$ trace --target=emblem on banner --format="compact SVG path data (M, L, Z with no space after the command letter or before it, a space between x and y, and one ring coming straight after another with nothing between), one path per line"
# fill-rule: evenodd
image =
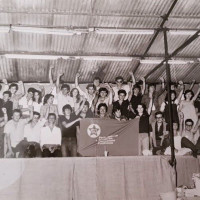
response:
M89 125L87 129L87 133L89 136L89 137L93 138L97 138L100 134L101 133L101 129L99 125L95 124L90 124L92 125Z

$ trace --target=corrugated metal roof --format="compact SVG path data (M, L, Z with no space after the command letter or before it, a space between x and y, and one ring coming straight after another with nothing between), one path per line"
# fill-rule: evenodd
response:
M159 28L163 17L168 11L173 2L173 0L102 0L34 0L35 1L24 0L18 1L14 0L0 1L0 24L18 24L30 26L76 27L129 28ZM82 55L101 55L103 54L113 56L119 55L124 56L143 55L153 36L154 35L101 35L96 33L92 33L73 36L65 36L29 33L9 32L11 33L0 33L0 51L13 52L45 53L54 54L68 54L77 56ZM64 60L55 61L7 59L2 57L0 60L0 73L3 79L5 77L11 81L21 79L25 81L48 81L48 67L55 64L54 79L60 70L65 73L63 79L68 82L74 82L75 75L78 71L84 75L79 80L82 82L91 82L96 75L100 76L105 81L114 81L115 76L122 75L126 79L130 78L128 72L135 69L139 61L135 59L131 62L107 61ZM200 28L200 0L179 0L173 10L164 26L176 29L185 28L195 29ZM200 81L197 75L189 72L195 67L194 72L200 74L200 69L196 63L192 65L176 65L172 66L172 80L179 79L191 80L191 76L196 78ZM148 52L148 56L154 56L158 55L164 58L164 48L163 33L160 32L154 43ZM177 55L183 57L200 57L200 39L197 39ZM178 36L168 34L168 44L170 54L191 36ZM147 65L141 64L135 74L138 79L150 72L156 65ZM148 78L148 81L158 81L159 76L165 76L163 66Z

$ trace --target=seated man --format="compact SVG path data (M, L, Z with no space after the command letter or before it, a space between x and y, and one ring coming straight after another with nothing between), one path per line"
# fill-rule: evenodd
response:
M187 148L182 148L181 141L182 141L182 137L181 128L179 131L179 127L177 122L173 122L173 126L174 140L175 155L185 155L191 152L191 149ZM171 155L171 147L169 147L171 146L167 147L164 153L166 155ZM182 122L182 119L179 121Z
M66 104L63 108L63 114L65 115L60 116L59 121L60 126L62 131L62 147L61 145L62 155L64 157L70 156L72 157L76 157L77 155L77 140L76 136L77 126L79 126L79 122L81 118L79 118L74 114L72 112L72 107L68 104Z
M33 118L30 123L26 124L24 130L24 145L26 150L25 151L25 157L41 157L40 140L40 136L42 127L44 126L45 120L41 121L41 119L39 122L40 117L40 113L36 112L33 112Z
M158 150L162 150L160 148L164 145L163 142L165 138L166 138L168 134L167 125L164 121L163 118L163 113L159 111L155 113L156 122L151 123L150 128L150 144L153 148L153 154L155 155Z
M197 130L198 130L200 123L200 119L197 123L193 129L193 127L194 123L192 119L187 119L185 122L185 127L182 134L181 147L184 148L188 148L192 150L194 158L195 157L197 157L198 152L199 154L200 148L200 136L196 142L195 140L195 135L197 134Z
M41 130L40 144L42 151L42 156L45 157L61 157L61 132L60 128L59 128L55 126L56 122L56 115L53 113L49 113L48 118L47 117L48 122L47 126L43 127Z
M24 135L24 128L27 123L32 119L33 115L33 107L30 107L30 117L25 119L21 119L21 117L22 115L20 110L19 109L15 109L13 112L13 119L8 121L4 128L4 132L6 136L7 148L6 153L6 157L12 157L16 156L16 153L19 153L19 157L23 157L24 151L25 151L23 143Z

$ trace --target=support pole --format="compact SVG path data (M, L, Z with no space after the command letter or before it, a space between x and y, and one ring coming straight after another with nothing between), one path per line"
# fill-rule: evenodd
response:
M169 128L170 138L171 154L171 158L170 163L173 167L175 164L175 160L174 145L174 141L173 124L173 115L172 111L171 96L171 80L170 65L168 63L168 50L167 33L165 29L164 31L164 41L165 51L166 69L167 85L167 91L168 97L167 95L168 100L169 114Z

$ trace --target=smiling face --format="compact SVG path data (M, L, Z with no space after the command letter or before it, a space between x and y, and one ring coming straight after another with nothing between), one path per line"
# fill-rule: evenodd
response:
M162 123L163 122L163 118L162 114L157 114L156 116L156 120L158 123Z
M92 87L88 87L88 93L91 95L93 95L95 91L94 88L95 87L90 86Z
M13 119L15 122L19 122L20 118L21 118L21 114L18 112L14 112L13 115Z
M191 100L192 96L192 93L191 92L187 92L185 96L186 98L186 100Z
M11 87L10 90L11 94L15 94L17 91L17 87L15 86Z
M191 122L187 122L186 121L185 126L186 131L191 131L193 126L193 123Z
M79 91L76 89L74 89L72 93L72 96L75 97L79 94Z
M48 118L49 125L50 124L55 124L56 120L56 117L54 115L50 115Z
M119 78L121 79L117 79L116 82L117 86L122 86L123 82L123 79Z
M119 99L120 101L124 101L126 95L124 93L120 93L119 95Z
M100 114L100 115L104 115L105 117L106 112L106 108L103 106L101 106L99 110Z
M51 95L47 101L48 104L53 104L54 99L53 95L52 97Z
M138 105L137 108L138 113L143 113L144 111L144 109L142 105Z
M34 95L35 100L38 100L39 98L40 97L38 92L35 92Z
M105 98L107 96L107 92L105 91L101 91L99 95L101 96L99 97Z

